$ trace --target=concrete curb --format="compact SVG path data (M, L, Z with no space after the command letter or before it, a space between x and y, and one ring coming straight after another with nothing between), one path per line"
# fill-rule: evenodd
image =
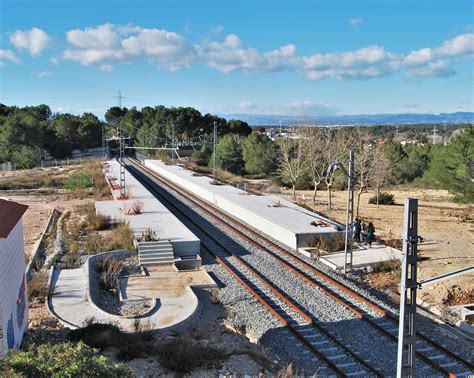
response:
M28 281L30 278L33 267L34 262L38 256L40 249L41 246L44 240L46 235L50 230L55 214L60 214L58 210L57 209L53 209L46 225L41 235L41 236L37 242L30 260L26 268L26 276Z

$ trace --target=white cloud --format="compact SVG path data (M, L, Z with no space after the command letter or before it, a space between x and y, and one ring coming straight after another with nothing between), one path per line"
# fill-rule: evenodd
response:
M355 26L362 25L364 23L364 19L360 18L352 18L348 20L348 21L351 26Z
M126 61L138 58L147 58L162 68L175 71L189 64L193 51L192 47L183 37L176 33L154 28L150 29L131 25L124 26L115 26L111 24L104 24L94 28L77 29L67 32L67 40L71 46L63 54L63 59L75 61L85 66L96 65L108 71L110 66L108 62L119 61Z
M440 47L434 48L424 48L417 50L415 50L408 54L404 59L403 64L408 67L413 66L429 65L434 66L433 64L440 66L439 60L444 60L452 58L470 57L474 54L474 34L466 34L460 35L450 40L444 42ZM447 64L446 60L444 64Z
M317 54L307 57L303 57L301 70L308 79L315 80L319 80L327 78L346 79L352 80L357 79L368 79L376 77L387 76L400 68L400 58L398 55L388 52L381 47L377 46L371 46L354 51L338 53Z
M428 62L427 64L411 68L407 71L408 77L449 77L454 75L455 71L450 67L449 63L445 61L440 60L433 62Z
M35 27L30 30L22 31L18 30L12 33L9 38L10 42L17 48L20 50L28 50L32 56L39 56L43 50L47 48L50 42L50 38L46 32L41 29Z
M41 77L49 77L53 75L53 72L49 71L44 71L36 73L36 76Z
M5 62L6 60L12 62L16 64L20 64L21 62L20 60L13 51L10 50L0 49L0 65L1 67L5 66Z
M128 62L144 59L162 69L174 71L200 64L216 69L227 74L234 72L277 72L286 70L300 73L309 80L321 80L329 78L340 80L364 80L387 76L404 71L411 77L448 76L455 74L450 65L456 60L463 58L472 59L474 52L474 34L462 34L435 47L424 47L405 54L387 51L383 47L375 45L344 52L318 53L305 56L298 56L296 46L291 43L266 52L246 45L236 34L229 34L220 40L206 39L193 44L179 33L156 28L145 28L131 24L123 26L110 24L104 24L93 28L75 29L67 32L68 48L63 52L62 59L75 61L85 66L94 66L104 71L111 71L113 62ZM360 25L365 20L356 18L349 20L352 25ZM216 34L221 33L223 28L219 25L213 29Z
M296 48L293 43L265 53L261 53L257 49L246 47L237 35L233 34L229 34L225 38L223 42L211 42L207 41L195 46L199 60L210 67L215 68L225 73L230 73L236 71L268 71L266 72L278 71L286 69L295 63L296 54Z
M56 66L60 65L59 64L59 60L56 58L53 57L49 59L50 63Z

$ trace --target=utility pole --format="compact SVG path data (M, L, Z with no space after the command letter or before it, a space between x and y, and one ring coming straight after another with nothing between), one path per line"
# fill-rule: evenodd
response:
M121 164L120 165L120 195L121 199L126 197L125 188L125 168L123 164L124 153L125 147L124 139L123 126L122 117L120 118L119 127L119 159ZM119 90L117 98L118 98L118 106L121 110L122 108L122 98L120 90Z
M176 163L176 134L175 125L173 121L172 126L172 163L174 166Z
M436 143L436 136L437 138L436 131L437 133L436 125L434 125L433 134L433 145L437 144Z
M397 378L415 377L416 332L415 322L416 318L417 258L417 251L418 235L417 231L418 213L418 199L408 198L405 202L404 231L403 238L403 253L400 292L400 309L397 362Z
M346 221L345 246L344 275L350 270L352 270L353 257L352 238L353 232L352 228L354 219L353 220L354 208L354 168L355 154L354 150L350 150L349 156L348 177L348 185L347 204Z
M106 154L106 144L105 129L105 125L106 124L102 123L102 153L105 158Z
M213 135L213 180L216 180L217 178L217 122L215 121L212 123L214 124Z

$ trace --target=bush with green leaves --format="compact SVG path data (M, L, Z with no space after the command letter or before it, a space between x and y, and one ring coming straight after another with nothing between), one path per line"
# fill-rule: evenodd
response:
M369 199L369 204L386 205L394 205L395 203L394 195L390 193L386 192L382 192L373 196Z
M109 362L105 356L99 354L97 350L90 347L81 342L74 344L67 342L55 344L45 344L37 346L32 345L28 351L13 351L8 354L6 358L0 361L0 378L21 377L132 377L132 371L122 364Z
M239 138L232 134L226 134L220 141L217 147L217 164L219 168L226 170L232 173L239 174L242 172L243 166L242 147ZM213 165L213 154L210 160L209 165Z
M78 170L80 171L75 171L69 175L64 184L64 188L71 191L80 190L84 190L93 187L93 177L91 172L87 170Z

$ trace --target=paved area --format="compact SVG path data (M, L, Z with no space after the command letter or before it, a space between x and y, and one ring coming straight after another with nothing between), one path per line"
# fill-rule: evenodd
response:
M161 240L170 240L173 245L175 255L184 255L199 254L200 250L200 240L186 227L157 199L144 187L127 171L125 173L127 191L130 193L132 198L128 200L96 201L95 205L98 212L116 219L123 219L129 223L134 233L137 238L150 227ZM114 160L109 160L109 171L105 176L119 179L120 175L120 166L118 162ZM131 209L135 201L140 201L143 205L143 213L136 215L131 215ZM117 190L112 190L114 199L118 198L121 193Z
M189 285L204 286L208 287L215 285L208 275L204 272L185 272L183 276L175 270L169 272L166 268L162 273L158 268L153 268L149 277L134 277L130 279L130 286L124 281L126 293L135 298L155 298L158 304L154 311L148 316L141 318L143 322L149 323L157 330L168 330L177 326L186 326L185 322L192 322L193 317L198 311L198 299ZM124 330L133 331L134 319L129 319L106 313L95 306L88 301L87 291L89 287L85 269L82 267L77 269L55 271L52 282L54 293L48 304L52 313L67 326L72 328L81 327L88 318L94 318L100 321L115 322Z
M386 261L396 259L401 259L403 255L400 251L374 242L371 249L366 246L362 246L362 249L354 250L353 255L353 268L359 268L369 266L382 261ZM338 252L336 253L328 254L320 257L320 262L325 264L336 270L344 269L345 256L344 252Z

